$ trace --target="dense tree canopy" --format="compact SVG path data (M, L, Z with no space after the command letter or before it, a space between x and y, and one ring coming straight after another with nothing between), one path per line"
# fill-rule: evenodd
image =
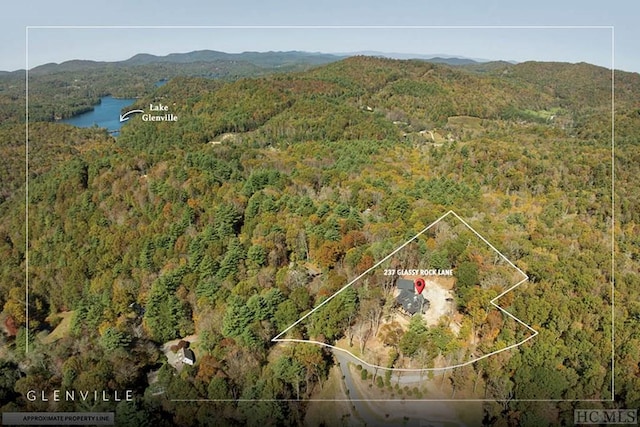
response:
M314 345L278 346L271 339L448 210L455 209L531 278L501 304L540 332L534 341L471 367L487 395L499 399L607 399L611 397L611 236L615 231L616 399L633 408L639 405L640 308L638 290L640 199L638 195L640 117L637 102L640 85L637 75L622 73L616 120L616 205L611 204L610 72L588 65L523 63L484 73L422 62L356 57L304 72L222 82L190 77L176 78L160 88L139 87L141 105L154 98L177 104L178 123L151 123L131 119L116 140L100 129L78 129L55 123L35 122L76 113L105 93L114 93L120 77L104 78L105 70L81 71L33 76L42 80L29 129L29 188L26 192L23 124L0 124L0 140L4 156L0 165L0 303L6 332L2 344L0 403L6 405L29 387L130 387L142 398L118 409L120 414L168 414L177 422L197 424L188 414L215 409L232 424L284 424L301 416L305 408L285 401L263 402L249 418L247 406L228 399L307 399L321 388L333 359L323 348ZM428 240L421 249L435 268L455 267L459 307L471 320L465 326L500 346L521 338L522 332L488 312L488 302L503 277L487 275L482 266L501 261L467 251L467 235L433 251ZM324 305L331 316L315 316L289 333L329 343L344 337L358 340L358 325L375 325L384 302L383 284L373 281L363 289L347 288ZM443 326L427 327L415 316L406 333L391 325L379 331L398 357L422 357L430 361L442 354L465 353L464 343ZM177 373L160 350L162 343L196 334L197 363ZM103 76L88 94L69 93L62 105L48 105L47 93L69 91L66 79ZM220 400L208 409L154 399L152 390L187 398ZM29 328L32 350L15 367L26 346L25 289L29 279ZM487 410L487 420L503 415L521 416L516 403ZM25 204L29 204L29 268L25 278L26 256ZM2 100L0 114L20 121ZM158 382L150 386L146 374L157 370Z

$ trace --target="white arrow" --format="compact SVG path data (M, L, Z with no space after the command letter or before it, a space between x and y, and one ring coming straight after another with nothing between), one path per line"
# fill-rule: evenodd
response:
M121 114L120 117L120 123L129 119L128 115L134 113L144 113L144 111L142 110L132 110L125 113L126 114Z

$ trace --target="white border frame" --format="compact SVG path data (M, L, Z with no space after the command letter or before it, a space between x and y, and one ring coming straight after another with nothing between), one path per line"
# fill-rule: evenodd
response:
M349 25L345 26L329 25L280 25L276 26L262 25L202 26L175 25L151 26L114 25L108 26L72 25L57 26L52 25L27 25L25 29L25 88L26 93L25 114L25 254L25 312L26 318L25 333L25 353L29 353L29 213L29 34L29 30L44 29L609 29L611 33L611 182L611 276L610 283L611 317L611 399L513 399L512 402L524 401L535 402L615 402L615 396L615 27L611 25L443 25L427 26L405 25ZM475 401L495 402L495 399L436 399L427 401L454 401L458 402ZM327 400L330 401L355 401L350 399ZM209 400L181 400L174 401L211 401ZM300 401L328 401L308 399ZM284 399L273 399L268 401L284 401Z

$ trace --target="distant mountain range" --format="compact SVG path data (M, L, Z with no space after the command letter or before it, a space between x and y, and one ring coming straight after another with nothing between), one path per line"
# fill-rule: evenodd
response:
M241 53L231 53L209 50L200 50L186 53L174 53L163 56L159 56L148 54L139 54L122 62L122 64L133 65L140 65L154 63L179 63L224 61L244 61L252 63L255 65L266 67L276 67L291 63L304 63L312 65L321 65L343 59L343 57L337 55L314 52L292 51L245 52Z
M112 62L85 60L72 60L59 63L50 63L32 68L30 72L41 73L68 71L76 71L82 69L90 69L102 67L106 65L119 66L134 66L154 64L174 64L205 63L225 61L236 61L248 63L263 68L271 69L296 65L314 66L327 64L352 56L371 56L395 59L414 59L457 66L462 65L472 65L490 62L489 60L441 54L432 55L405 53L390 53L375 51L365 51L333 54L317 52L293 51L278 51L229 53L212 50L199 50L185 53L173 53L163 56L141 53L125 60Z
M253 52L231 53L209 50L201 50L185 53L172 53L164 56L160 56L143 53L135 55L127 60L110 62L85 60L71 60L59 64L53 63L46 64L33 68L30 72L43 73L65 71L73 71L103 67L109 65L118 67L137 66L153 64L183 64L229 62L239 62L253 65L262 68L271 69L292 66L311 66L322 65L340 60L345 57L330 54L295 51L279 52Z
M442 53L434 54L425 54L405 53L391 52L369 51L359 51L357 52L341 53L335 54L343 57L354 56L368 56L383 57L393 59L407 60L414 59L422 60L435 63L444 63L450 65L466 65L490 62L493 61L488 59L472 58ZM507 62L515 63L512 60Z

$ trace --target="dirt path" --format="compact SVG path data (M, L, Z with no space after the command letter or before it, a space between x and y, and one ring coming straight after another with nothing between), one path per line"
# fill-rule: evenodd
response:
M424 318L428 326L434 326L438 324L440 317L448 315L453 315L454 309L454 295L452 291L445 289L438 284L430 281L427 281L425 288L422 293L422 296L430 302L429 308L424 315Z

